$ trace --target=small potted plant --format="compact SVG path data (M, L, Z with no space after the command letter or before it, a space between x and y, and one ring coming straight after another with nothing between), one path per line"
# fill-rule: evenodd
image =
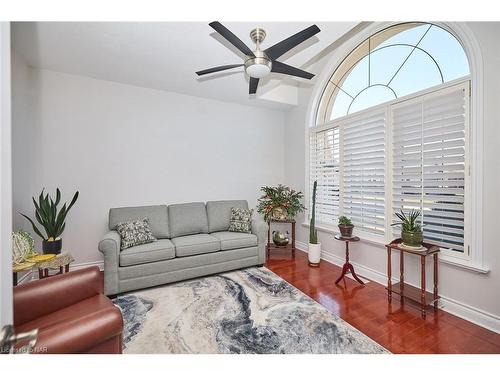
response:
M263 215L266 222L271 220L282 221L292 219L299 213L305 210L305 208L301 202L303 196L302 192L298 192L286 186L280 184L276 187L268 186L260 187L263 194L258 200L257 211Z
M423 242L423 235L422 228L421 224L417 223L417 220L420 215L420 211L412 210L407 214L402 210L400 212L394 214L401 220L390 225L392 226L401 225L401 238L403 245L416 248L421 246Z
M319 266L321 257L321 243L318 242L318 235L317 230L315 227L315 211L316 195L317 181L314 181L313 185L312 202L312 209L310 223L309 246L308 253L308 257L309 265L315 267Z
M20 214L27 219L31 224L35 233L42 238L42 249L44 254L58 254L61 252L62 244L62 240L60 237L65 228L65 221L67 214L78 198L79 194L77 190L68 206L65 202L59 211L58 207L57 207L60 202L61 196L60 190L57 187L55 201L48 194L44 194L44 190L42 190L37 203L34 197L32 198L35 208L35 219L44 229L46 234L45 237L35 224L33 220L24 214Z
M339 222L338 226L342 237L349 238L351 239L354 226L352 223L351 219L345 216L340 216L339 218Z

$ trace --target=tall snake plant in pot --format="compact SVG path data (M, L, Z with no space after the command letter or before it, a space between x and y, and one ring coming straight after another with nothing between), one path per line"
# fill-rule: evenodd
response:
M31 223L33 230L38 236L42 238L42 249L44 254L58 254L61 252L62 242L61 236L65 228L65 221L68 213L77 200L79 195L78 190L74 195L69 205L65 202L59 210L58 208L61 198L61 192L57 187L55 200L42 190L37 202L34 197L32 198L35 208L35 219L43 228L45 232L45 236L42 232L31 218L26 215L21 213L21 215L27 219Z
M317 181L314 181L313 185L312 200L312 209L310 223L309 248L308 253L308 257L309 265L315 267L319 266L321 257L321 245L318 241L318 235L317 230L315 226L315 209L316 197Z

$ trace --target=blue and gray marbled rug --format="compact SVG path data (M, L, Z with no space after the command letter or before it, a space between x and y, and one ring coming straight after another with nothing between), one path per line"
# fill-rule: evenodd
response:
M177 283L118 296L113 302L122 309L124 320L124 353L351 353L388 353L385 349L266 268L261 267L242 270Z

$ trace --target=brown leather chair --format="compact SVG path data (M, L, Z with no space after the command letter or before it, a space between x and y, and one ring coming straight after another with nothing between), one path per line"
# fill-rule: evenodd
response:
M14 305L14 326L17 333L25 332L37 328L39 329L37 344L32 352L36 353L122 353L122 345L123 319L121 312L103 293L103 281L98 267L91 267L31 282L14 287L13 299Z

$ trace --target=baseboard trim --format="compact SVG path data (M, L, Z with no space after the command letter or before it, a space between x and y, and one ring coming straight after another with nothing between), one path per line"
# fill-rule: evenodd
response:
M94 266L98 266L101 271L103 270L104 266L104 262L102 261L96 261L92 262L86 262L74 264L73 262L70 266L71 271L72 270L76 270L88 267ZM38 279L38 274L39 273L34 270L32 270L19 277L18 281L18 285L20 285L29 281L36 280Z
M459 317L485 328L500 334L500 317L482 310L445 296L441 295L439 308L451 314ZM387 282L387 275L384 273L358 263L351 261L357 272L361 276L385 286ZM345 259L330 253L322 252L322 259L330 263L341 267L344 263ZM297 249L306 253L308 252L308 245L302 242L296 241L296 247ZM394 283L400 281L396 278L391 279Z

